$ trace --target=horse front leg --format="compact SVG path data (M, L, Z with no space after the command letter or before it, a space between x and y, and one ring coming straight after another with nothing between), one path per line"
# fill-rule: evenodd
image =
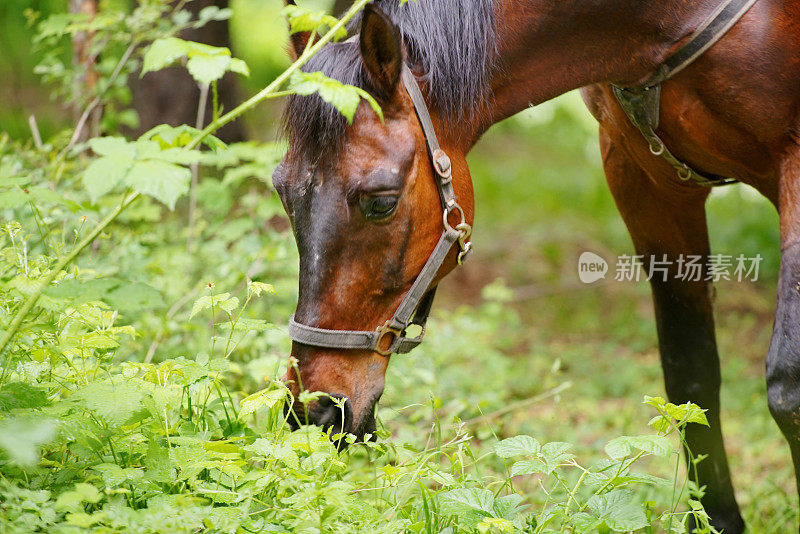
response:
M798 489L800 493L800 147L793 156L787 159L782 167L779 207L781 224L781 264L778 283L778 294L773 333L766 361L768 400L771 413L790 445Z
M707 487L702 501L716 528L730 534L743 533L744 525L735 497L721 431L719 392L721 380L714 326L710 284L702 279L706 274L687 276L686 267L679 260L701 255L704 262L710 251L705 213L706 190L691 185L660 186L646 174L626 150L620 139L614 139L609 132L601 127L601 143L607 180L620 212L632 238L637 254L644 257L644 270L655 267L651 260L659 260L659 271L653 270L650 280L654 304L660 354L667 396L674 403L693 402L708 410L707 415L710 427L690 423L686 429L686 441L692 456L707 455L697 466L696 482ZM694 471L690 469L690 476L694 479Z

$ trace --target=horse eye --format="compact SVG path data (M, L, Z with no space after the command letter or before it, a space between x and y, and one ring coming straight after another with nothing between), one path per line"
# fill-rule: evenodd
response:
M376 221L388 218L396 209L399 200L397 196L389 195L377 195L373 196L362 196L359 202L360 208L363 214L366 219Z

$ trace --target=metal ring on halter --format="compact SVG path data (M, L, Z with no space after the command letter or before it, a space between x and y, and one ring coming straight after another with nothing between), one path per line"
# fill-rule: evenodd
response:
M443 224L446 231L458 230L458 227L463 224L466 224L466 217L462 207L457 203L454 202L453 205L448 207L443 213ZM448 219L450 214L457 211L460 215L460 221L455 227L451 226Z
M650 140L649 149L652 154L656 156L660 156L664 153L665 147L664 143L660 139L656 138Z
M383 356L389 356L396 350L396 346L401 338L402 336L402 332L390 326L391 319L382 326L377 329L378 334L374 344L373 351ZM386 349L381 348L382 341L386 338L387 335L391 335L392 337L390 342Z
M683 181L687 181L691 178L693 170L689 168L690 167L684 165L684 167L680 169L677 170L678 177Z

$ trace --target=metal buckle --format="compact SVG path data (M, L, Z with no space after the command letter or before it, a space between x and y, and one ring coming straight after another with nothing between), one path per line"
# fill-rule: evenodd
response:
M452 179L452 163L448 155L440 148L435 150L431 157L432 163L437 174L442 178L443 178L442 183L449 183Z
M378 335L374 344L373 351L383 356L390 356L394 351L399 340L402 336L402 332L390 326L391 318L382 326L377 329ZM393 337L386 349L381 349L383 339L390 333Z

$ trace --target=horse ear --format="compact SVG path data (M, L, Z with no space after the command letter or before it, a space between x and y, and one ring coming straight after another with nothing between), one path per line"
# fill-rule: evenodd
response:
M294 62L304 51L311 36L311 31L291 33L289 37L290 41L289 54ZM285 5L296 5L295 0L285 0Z
M375 88L380 92L379 97L390 98L394 93L399 82L403 63L402 43L398 29L385 13L371 3L366 5L363 13L360 34L360 52L368 75Z

